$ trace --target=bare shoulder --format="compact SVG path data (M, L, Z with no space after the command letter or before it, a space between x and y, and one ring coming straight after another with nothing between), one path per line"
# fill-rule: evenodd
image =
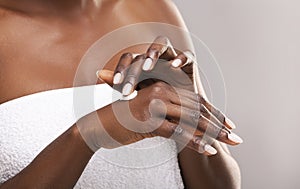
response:
M153 9L153 8L159 11L163 11L163 10L168 12L169 13L174 13L176 11L176 7L175 3L171 0L164 0L156 1L142 0L137 1L139 2L140 6L143 6L148 8Z
M134 6L139 17L147 21L161 22L175 25L185 27L185 25L180 13L175 4L172 0L161 0L157 1L151 0L134 0L130 1L127 1L135 4L131 6ZM141 12L137 11L140 10Z

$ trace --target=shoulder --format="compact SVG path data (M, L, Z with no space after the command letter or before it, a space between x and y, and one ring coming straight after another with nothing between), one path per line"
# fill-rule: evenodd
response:
M139 18L144 19L141 21L157 22L161 22L171 24L173 25L185 27L185 25L181 15L177 7L173 1L171 0L158 0L160 1L154 0L156 1L150 0L133 0L129 1L126 1L130 7L132 7Z
M176 7L175 3L171 0L161 0L157 1L149 0L151 1L147 0L139 0L134 3L136 3L140 5L141 6L146 7L151 9L153 8L157 10L167 10L172 12L173 11L177 8Z

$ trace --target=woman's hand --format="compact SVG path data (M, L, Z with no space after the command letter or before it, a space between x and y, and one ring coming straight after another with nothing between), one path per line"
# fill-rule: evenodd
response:
M200 153L215 154L217 150L202 141L202 137L204 133L220 141L231 145L235 145L241 143L240 139L226 128L226 126L216 119L211 119L213 117L204 105L200 105L200 110L196 105L199 99L198 95L183 89L177 89L176 93L173 87L163 82L158 82L140 90L135 98L129 101L120 101L113 104L114 108L111 107L98 114L102 122L103 130L97 133L97 138L94 142L105 148L114 148L119 146L115 142L122 144L130 144L149 137L160 136L173 139L181 144L185 143L190 148ZM103 135L104 131L112 137L114 141L109 140ZM114 115L114 121L107 115ZM129 102L129 107L130 111L126 110ZM118 110L117 112L113 108Z
M240 138L229 130L231 128L224 124L224 115L202 97L195 93L189 90L174 87L160 81L143 88L139 90L137 97L129 101L129 112L127 108L128 105L126 101L120 101L115 103L103 110L99 110L99 115L105 130L114 140L122 144L129 144L145 138L156 136L160 136L173 139L200 153L206 152L206 154L215 154L216 150L211 146L202 140L204 133L220 141L231 145L235 145L242 142ZM119 145L107 139L109 137L103 137L104 130L101 130L94 142L105 148L113 148ZM134 59L133 64L143 65L146 55L141 55ZM113 72L106 72L106 78L112 86ZM178 76L186 76L185 74L181 75L177 73L177 79L181 81L186 80ZM114 115L113 119L106 115ZM121 122L126 124L120 124L120 118Z
M170 78L169 79L168 83L170 83L174 86L191 90L193 90L193 68L194 56L192 52L187 50L183 52L176 51L167 37L158 36L150 46L144 56L145 61L139 64L132 64L137 61L134 58L132 53L126 53L122 55L114 72L114 76L112 81L108 81L104 71L98 73L98 77L104 80L105 82L113 84L118 86L124 95L128 95L132 93L138 85L136 84L140 83L139 87L148 85L158 81L158 80ZM183 77L181 76L177 76L178 74L185 75L191 79L187 82L183 82L178 79ZM147 81L139 82L144 79L147 78Z

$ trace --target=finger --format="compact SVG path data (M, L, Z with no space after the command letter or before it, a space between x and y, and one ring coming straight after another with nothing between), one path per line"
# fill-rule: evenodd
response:
M113 86L113 80L114 72L109 70L100 70L96 72L96 74L98 78L98 79L103 80L103 81L111 86Z
M200 107L201 114L209 120L211 121L218 126L223 129L227 130L229 132L231 131L221 122L213 115L212 114L203 104L200 104L201 109Z
M172 60L171 65L175 68L181 67L192 63L195 62L195 58L194 54L190 51L185 51L181 53Z
M196 101L194 95L198 95L194 93L192 97L195 99L193 100L194 99L190 99L185 96L184 96L180 94L185 94L183 90L183 92L178 92L177 90L177 93L169 91L171 92L167 94L169 98L171 103L182 106L183 107L188 108L195 111L200 111L202 115L217 125L221 128L227 130L227 129L226 125L225 125L213 115L212 114L204 105L199 102L201 101Z
M209 102L202 96L191 91L186 90L178 88L176 88L176 92L177 90L182 96L187 98L195 102L199 103L199 102L205 106L209 111L214 116L222 123L228 128L231 129L235 129L236 127L234 123L227 117L217 108Z
M194 125L198 128L196 129L201 132L209 135L210 137L215 138L220 141L231 145L234 145L242 143L242 139L235 134L223 128L221 124L216 124L211 121L204 116L198 111L196 111L176 105L169 103L167 105L166 103L167 111L167 117L177 121L182 121L192 126Z
M126 53L122 55L115 70L113 82L113 84L121 84L123 81L125 77L127 68L128 68L131 63L133 59L133 54L131 53Z
M176 91L176 88L172 88L170 85L166 94L169 98L168 98L171 103L196 111L200 111L202 115L209 119L213 122L221 127L226 129L225 125L224 125L218 121L216 117L212 115L206 107L198 101L198 103L196 100L190 99L185 96L181 95L184 94L185 90ZM194 93L193 97L193 99L195 94L196 95L198 95Z
M199 153L203 153L205 155L215 155L217 152L217 150L209 144L204 140L203 141L203 137L195 135L192 135L192 138L188 141L185 140L187 139L182 139L180 138L175 135L171 137L176 141L179 146L179 148L187 146L185 147L187 147ZM185 130L183 131L189 133L189 131L184 129L188 128L189 127L182 125L184 124L181 124L176 127L181 127ZM185 142L180 142L183 140ZM190 133L192 133L191 131ZM182 146L183 145L185 146Z
M146 59L143 65L143 70L146 71L151 71L154 67L157 62L157 61L161 55L165 55L162 57L167 60L170 60L176 57L177 55L177 54L171 43L167 37L159 36L154 41L150 46L147 51L146 55Z
M227 117L218 109L206 100L204 97L200 96L198 97L200 97L200 101L214 116L222 123L228 128L231 129L235 129L236 127L234 123Z
M171 139L175 140L179 146L179 148L186 147L187 147L199 153L206 155L213 155L217 153L217 150L206 142L206 141L201 138L203 137L198 136L193 134L193 131L189 130L187 125L181 124L176 126L175 127L174 132L172 136L171 135Z
M122 90L123 95L127 96L131 94L134 90L137 84L139 78L142 71L142 66L145 59L145 55L138 55L133 61L133 62L129 68L129 69L126 76L125 76L123 89Z
M187 147L193 150L194 149L198 149L198 153L201 149L204 150L204 155L213 155L217 154L217 150L209 144L208 144L201 139L203 138L195 136L192 140L191 139L187 145Z
M165 120L161 127L160 127L154 131L153 132L155 135L173 139L178 143L181 145L187 146L189 148L199 153L207 155L213 155L217 153L216 149L215 149L210 145L203 141L201 137L195 136L188 130L185 129L189 127L187 127L179 126L178 124Z
M209 111L204 105L198 102L196 102L186 98L182 98L182 97L179 99L175 97L173 97L171 101L171 103L179 105L183 107L188 108L194 111L200 111L201 115L205 116L207 119L211 121L219 127L228 131L229 131L227 127L222 123L214 116ZM170 94L169 96L171 96Z
M236 127L234 123L227 117L217 108L210 103L203 97L202 96L197 94L201 104L203 104L212 115L217 118L217 120L221 122L226 128L231 129L235 129Z

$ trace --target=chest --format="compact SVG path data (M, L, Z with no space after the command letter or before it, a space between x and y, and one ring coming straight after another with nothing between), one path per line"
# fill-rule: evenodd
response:
M126 11L120 9L122 16L119 16L110 11L104 11L94 17L92 22L90 19L74 21L75 20L62 22L58 19L48 20L44 20L19 16L12 16L2 21L2 25L0 39L0 103L5 101L36 92L58 88L71 87L73 83L74 75L82 57L92 44L106 34L120 27L133 23L139 22L139 19ZM117 62L111 62L108 67L113 68Z

